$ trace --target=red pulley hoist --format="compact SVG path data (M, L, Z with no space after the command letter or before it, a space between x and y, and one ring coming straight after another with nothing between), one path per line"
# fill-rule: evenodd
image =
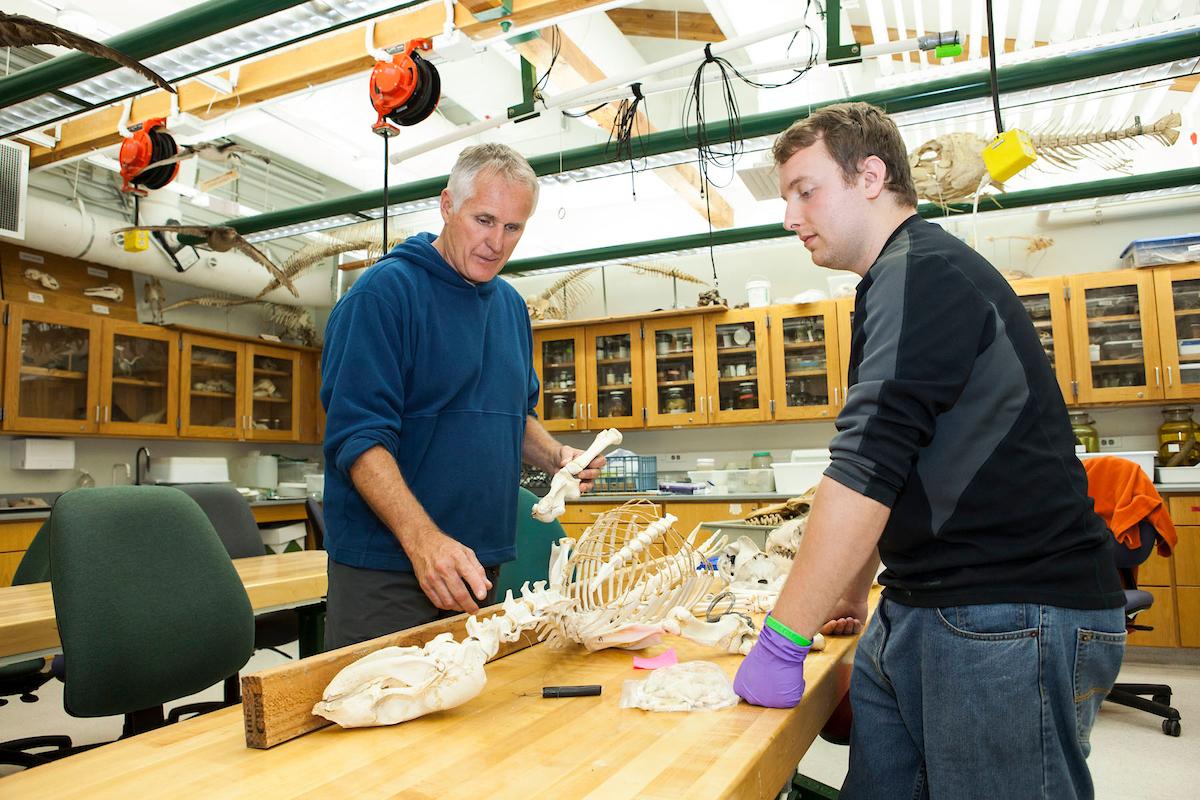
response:
M393 55L390 61L377 61L370 77L370 94L372 105L378 113L378 118L371 130L385 137L397 135L399 131L394 126L412 126L426 119L435 109L440 98L440 77L435 67L421 56L418 50L431 50L432 42L428 39L413 39L408 42L402 51Z
M151 118L131 128L132 135L123 140L119 153L120 173L124 181L122 191L144 196L151 190L162 188L171 182L179 173L179 161L150 167L179 153L179 148L173 137L165 130L165 118Z

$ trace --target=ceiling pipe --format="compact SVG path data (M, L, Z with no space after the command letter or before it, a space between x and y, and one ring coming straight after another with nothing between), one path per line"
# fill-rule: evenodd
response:
M103 43L134 59L141 60L249 22L304 3L310 0L212 0L110 38ZM120 68L115 62L76 51L54 58L0 79L0 109Z
M1032 89L1200 56L1200 29L1192 29L999 69L997 75L999 90L1003 93ZM990 97L989 74L984 70L976 73L807 105L802 107L743 117L741 121L742 136L746 138L777 134L818 108L840 102L863 101L876 104L892 114ZM383 190L380 189L224 222L244 235L383 207ZM618 161L616 149L603 144L530 158L530 164L540 177ZM639 137L639 152L648 156L694 148L696 139L679 128ZM448 176L444 175L389 188L389 202L398 204L435 197L446 187ZM705 126L711 141L728 137L728 122L724 120Z
M153 244L143 253L128 253L115 240L110 231L130 224L127 219L102 212L94 206L87 206L80 202L73 204L31 193L27 197L27 222L24 240L2 239L19 246L82 260L99 265L123 269L207 290L252 297L271 280L264 268L249 257L235 251L221 253L199 250L200 260L184 272L178 272L163 251ZM328 278L322 271L315 270L296 281L301 297L296 299L285 289L276 289L265 299L281 304L328 305ZM144 220L165 221L168 216L178 215L169 204L158 201L143 201L142 210Z
M506 274L534 272L552 268L634 258L668 252L734 244L796 236L780 224L769 224L704 233L590 249L510 261L501 271ZM979 203L979 212L1008 210L1061 202L1081 200L1200 184L1200 168L1188 168L1141 175L985 196ZM916 211L924 218L930 219L960 214L962 219L968 219L971 209L970 203L951 204L949 209L929 203L921 203Z

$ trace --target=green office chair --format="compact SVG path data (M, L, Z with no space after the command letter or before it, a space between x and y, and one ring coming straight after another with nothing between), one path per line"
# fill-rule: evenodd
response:
M199 692L238 672L252 655L254 639L254 615L243 585L211 523L198 505L178 489L159 486L123 486L73 490L59 497L51 516L49 538L52 592L63 651L70 668L63 701L70 715L84 717L125 715L122 738L165 725L162 704Z
M512 590L515 596L519 596L521 587L525 581L534 582L547 580L549 559L551 546L566 535L562 525L556 520L549 523L543 523L532 518L531 511L538 498L530 491L522 487L518 491L517 526L516 538L517 550L517 559L501 565L497 581L496 600L502 603L506 590Z
M33 703L39 699L34 692L51 679L51 674L45 667L45 659L37 658L0 666L0 707L8 703L7 696L19 696L22 702ZM55 751L68 750L73 744L68 736L48 735L0 742L0 764L29 767L47 762ZM48 523L44 523L39 529L19 563L12 581L14 586L49 581ZM30 751L50 749L50 754Z

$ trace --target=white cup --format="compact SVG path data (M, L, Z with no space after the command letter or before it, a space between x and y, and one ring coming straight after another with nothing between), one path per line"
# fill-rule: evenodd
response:
M736 372L737 376L747 376L747 366L744 362L737 365L737 370Z

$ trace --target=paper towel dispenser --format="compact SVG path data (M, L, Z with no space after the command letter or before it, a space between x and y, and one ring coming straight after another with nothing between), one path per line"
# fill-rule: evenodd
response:
M11 469L32 470L50 470L75 469L75 441L70 439L45 439L27 438L12 440L10 452L10 465Z

